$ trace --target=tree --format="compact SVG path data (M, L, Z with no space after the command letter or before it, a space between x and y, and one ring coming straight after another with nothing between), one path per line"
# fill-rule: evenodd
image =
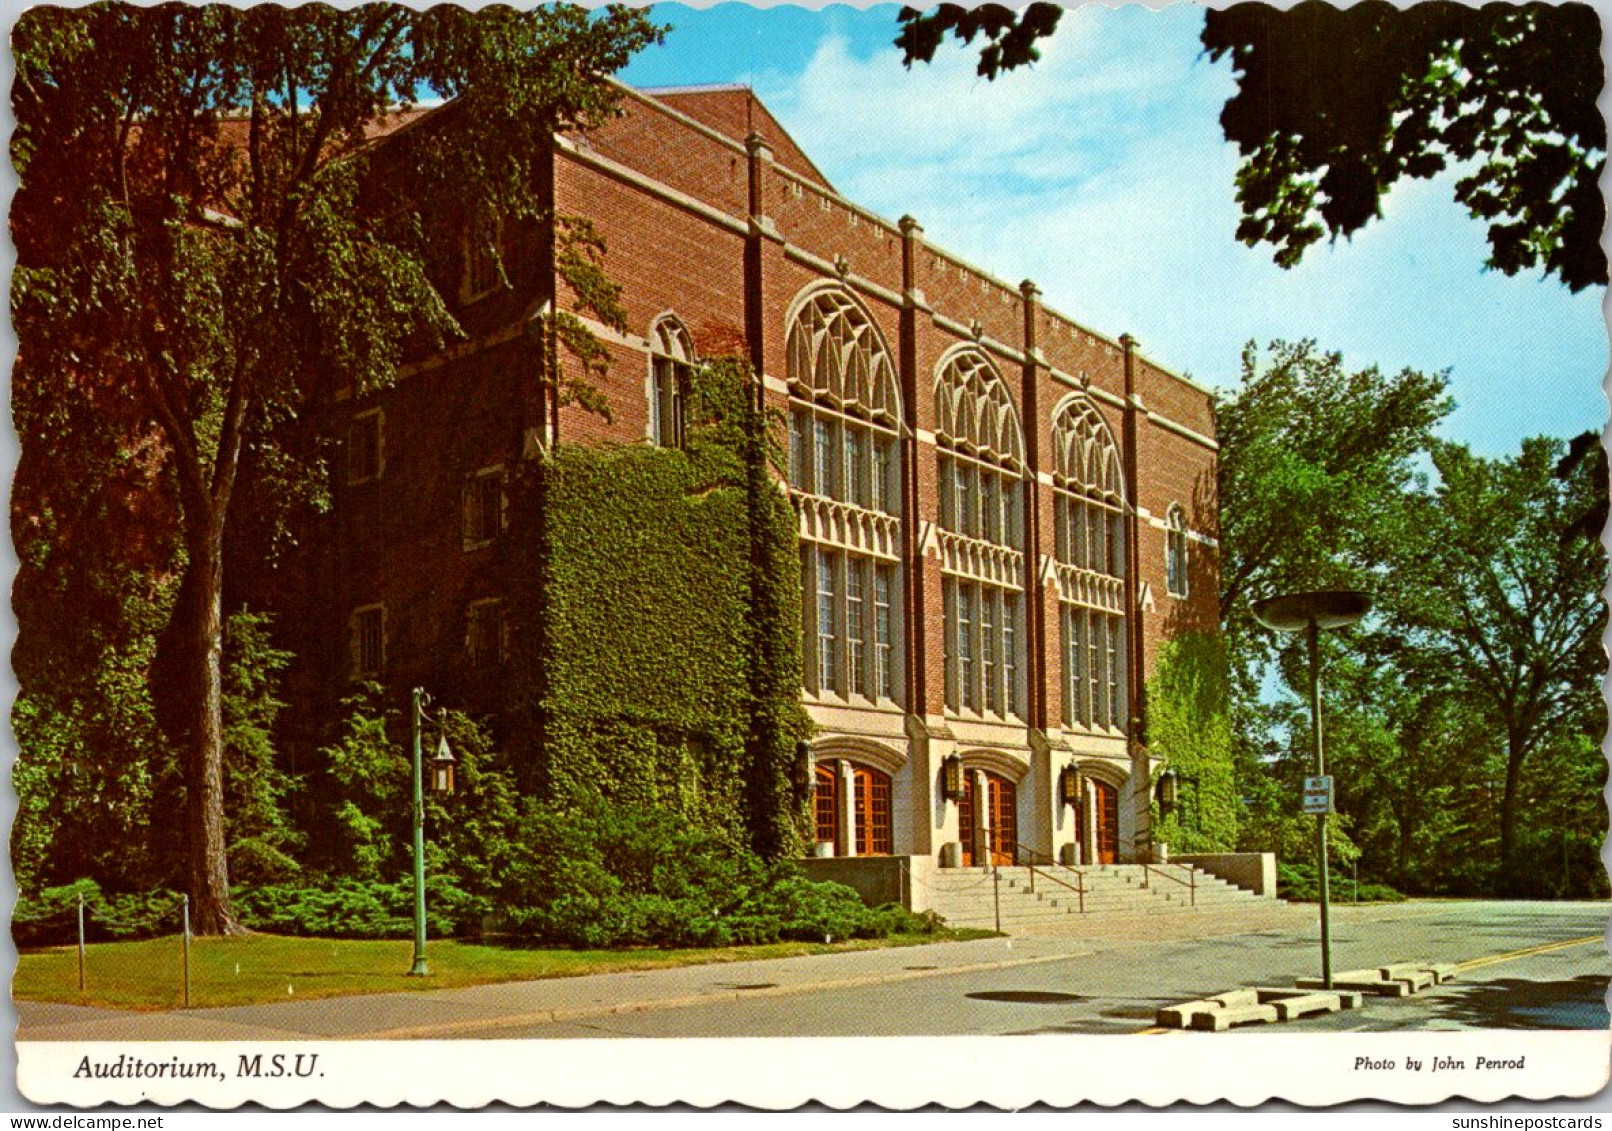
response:
M405 353L431 348L458 330L435 284L466 230L480 231L489 216L522 223L540 218L538 164L553 132L597 120L612 108L612 90L599 81L659 34L641 13L615 8L592 14L568 5L527 12L372 4L352 9L100 4L81 9L38 7L15 27L12 158L20 178L11 221L18 257L11 302L28 380L70 399L88 389L126 399L149 424L142 433L173 502L174 535L183 562L178 596L159 647L159 719L178 753L185 794L187 881L199 933L233 933L226 858L221 667L225 547L245 451L292 453L280 441L301 405L347 386L361 394L388 384ZM588 232L567 244L583 298L599 293ZM422 93L453 100L426 128L396 131ZM307 461L265 459L293 489L318 470ZM127 548L110 542L96 548L111 563Z
M1235 686L1246 696L1253 693L1255 668L1269 657L1272 634L1256 625L1249 610L1252 599L1281 592L1355 585L1377 590L1396 581L1392 566L1402 549L1403 503L1417 483L1413 458L1430 445L1434 426L1451 408L1444 377L1405 370L1391 377L1372 367L1350 373L1339 354L1319 352L1313 342L1277 343L1266 351L1245 347L1241 388L1220 400L1217 416L1219 443L1218 480L1221 511L1220 616L1229 642Z
M1519 454L1508 459L1486 460L1453 443L1435 443L1432 454L1439 481L1435 491L1416 500L1414 552L1400 565L1407 575L1389 612L1405 642L1398 666L1420 672L1424 683L1467 697L1486 720L1503 753L1499 808L1499 871L1509 884L1517 850L1519 808L1524 771L1530 759L1551 748L1561 756L1575 743L1594 742L1607 728L1601 682L1606 660L1599 643L1607 621L1602 597L1607 561L1597 538L1583 533L1583 516L1600 505L1607 491L1605 458L1580 460L1562 477L1556 473L1565 445L1538 437L1525 441Z
M1598 15L1587 3L1467 4L1434 0L1399 8L1383 0L1368 0L1346 7L1308 0L1287 10L1251 2L1207 11L1202 41L1212 61L1229 56L1240 85L1221 113L1222 130L1243 156L1236 192L1244 214L1236 236L1247 245L1274 244L1276 262L1290 268L1322 237L1350 236L1381 215L1382 198L1402 177L1430 178L1455 163L1468 168L1455 187L1455 200L1488 225L1489 267L1511 275L1538 266L1576 292L1609 279L1599 239L1606 215L1598 184L1606 156L1605 124L1595 104L1604 80ZM1058 8L1039 2L1017 14L995 6L971 10L943 4L930 15L904 7L898 39L908 63L929 60L948 32L966 43L984 35L979 72L987 78L1037 59L1035 41L1056 29Z

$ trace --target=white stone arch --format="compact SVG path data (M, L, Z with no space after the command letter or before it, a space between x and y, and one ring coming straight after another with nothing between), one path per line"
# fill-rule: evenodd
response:
M1077 756L1073 765L1082 777L1098 780L1117 789L1123 790L1131 778L1129 771L1104 758L1092 756Z
M951 446L1014 471L1023 471L1024 435L1018 412L1003 376L984 351L971 344L957 344L946 351L937 362L935 384L937 438Z
M899 388L892 352L872 314L861 300L838 282L822 281L805 287L789 306L785 316L787 377L791 393L802 399L821 402L852 415L860 416L899 430L903 419Z
M959 754L965 771L976 769L984 770L1013 781L1017 785L1022 785L1029 775L1031 767L1029 762L1002 750L985 747L960 749Z
M697 360L692 337L681 317L673 310L664 310L651 320L647 340L651 355L668 356L683 363L692 364Z
M907 764L907 756L904 752L872 739L856 736L831 736L812 742L811 755L814 765L821 761L840 759L856 762L878 770L894 778Z
M1090 397L1081 393L1071 393L1056 405L1052 414L1055 482L1062 487L1089 495L1097 495L1124 505L1126 501L1123 466L1113 433Z

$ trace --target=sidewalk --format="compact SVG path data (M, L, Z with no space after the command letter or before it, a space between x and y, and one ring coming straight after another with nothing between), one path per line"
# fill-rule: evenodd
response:
M1231 915L1175 915L1086 925L1076 936L999 938L809 956L493 984L449 990L368 995L267 1004L142 1013L52 1003L18 1002L18 1041L398 1039L450 1038L500 1025L515 1026L866 985L1051 962L1092 954L1106 942L1245 933L1310 918L1302 909L1279 906Z

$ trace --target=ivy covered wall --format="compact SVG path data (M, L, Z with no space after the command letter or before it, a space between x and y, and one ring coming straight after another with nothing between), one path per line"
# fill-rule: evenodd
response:
M726 365L702 370L691 403L703 405L704 419L692 425L687 449L562 445L522 477L520 537L533 551L523 556L514 608L512 718L537 796L565 806L586 807L593 798L676 811L692 824L775 859L803 850L804 795L794 749L811 727L797 699L800 685L798 563L792 510L765 472L766 442L740 366Z
M1167 815L1161 814L1156 791L1153 803L1154 839L1169 845L1172 853L1232 851L1236 846L1239 807L1228 712L1228 669L1223 643L1218 634L1185 633L1161 645L1154 676L1147 682L1147 708L1149 751L1177 774L1176 805Z

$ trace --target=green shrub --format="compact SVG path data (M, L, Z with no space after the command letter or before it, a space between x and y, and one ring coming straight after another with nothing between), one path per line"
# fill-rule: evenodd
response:
M404 938L412 936L414 897L412 878L393 883L340 881L326 888L271 885L238 890L233 897L236 910L243 924L256 930L289 935L359 939ZM475 934L482 918L491 908L487 899L465 893L447 877L427 875L427 930L433 937Z
M600 803L580 812L539 807L528 810L516 839L524 852L501 899L501 915L515 935L532 941L584 948L633 946L706 947L774 942L783 939L814 941L931 932L939 926L937 917L916 916L896 906L868 909L850 887L807 880L790 863L766 864L746 848L662 810Z
M13 910L12 933L17 946L67 945L76 942L79 899L83 896L86 941L117 941L147 938L181 931L183 901L181 895L164 890L145 893L105 895L93 880L83 879L67 885L45 889L36 896L20 896Z
M1357 893L1353 877L1333 871L1329 876L1329 896L1331 902L1402 902L1408 897L1389 886L1373 881L1359 882ZM1318 871L1313 865L1295 864L1278 864L1277 893L1280 899L1297 902L1319 902L1320 894Z

